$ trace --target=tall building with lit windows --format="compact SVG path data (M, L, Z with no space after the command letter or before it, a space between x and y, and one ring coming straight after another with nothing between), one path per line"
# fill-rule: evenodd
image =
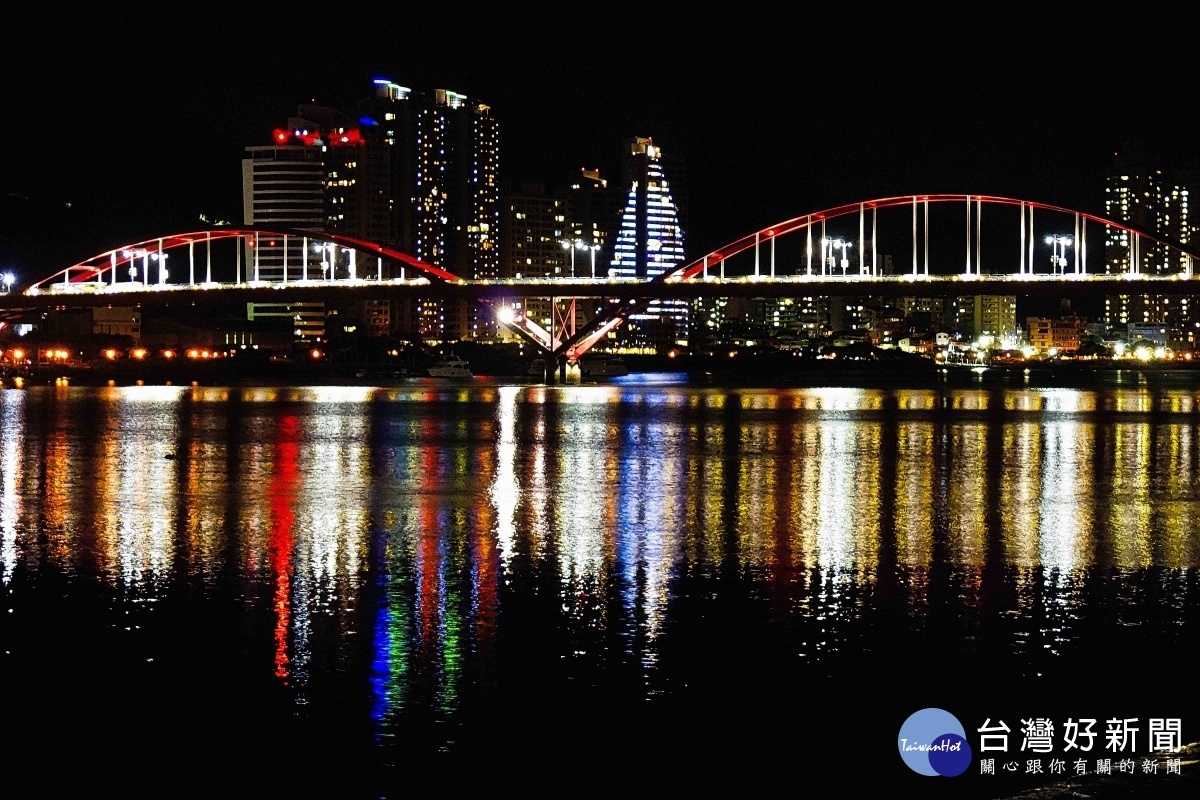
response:
M622 174L629 176L624 183L625 201L614 237L608 276L614 278L648 280L683 264L685 256L683 226L660 150L649 138L629 139ZM687 343L689 335L689 300L652 300L642 309L633 313L614 332L620 346L633 349L662 352L678 343Z
M564 278L569 271L569 252L561 246L568 236L568 200L564 191L548 189L543 181L526 180L513 187L503 187L501 194L501 219L499 245L501 278ZM552 321L551 297L515 298L511 301L526 318L549 331ZM501 331L501 338L511 338L511 334Z
M1145 233L1184 245L1191 241L1191 228L1188 187L1184 183L1183 174L1164 171L1146 151L1136 146L1116 154L1105 190L1105 213L1108 218L1127 223ZM1123 332L1131 325L1165 326L1170 345L1177 348L1193 349L1200 339L1200 312L1194 299L1184 295L1142 295L1109 295L1105 301L1105 321L1110 331ZM1187 257L1178 250L1109 225L1105 234L1105 274L1119 275L1135 271L1143 275L1164 276L1184 273L1188 268Z
M327 228L325 192L326 170L323 153L311 142L304 142L308 132L304 119L292 118L287 132L275 131L275 144L247 147L242 163L243 201L243 220L246 225L273 226L319 232ZM251 303L246 306L248 320L290 318L296 341L316 341L325 335L325 307L323 303ZM238 281L281 281L284 277L285 251L283 242L260 238L239 249ZM292 254L287 263L293 264L298 261L297 254Z
M612 239L624 198L623 194L604 177L599 169L580 168L578 175L569 183L567 196L569 203L569 228L568 237L574 244L578 253L578 269L579 277L602 279L606 277L605 266L611 259Z
M375 211L378 216L387 219L391 246L466 279L495 279L500 275L499 242L498 125L489 106L446 88L423 94L385 79L377 79L374 94L357 105L365 140L380 143L387 155L378 173L385 186L373 196L386 199L386 206ZM488 310L459 301L425 299L394 306L393 326L430 342L467 338L490 339L498 329Z
M1023 336L1023 331L1017 321L1017 297L1013 295L967 295L943 298L943 323L949 333L965 341L977 342L986 347L1014 348Z
M374 94L357 102L353 114L317 105L301 105L286 129L276 130L272 148L246 148L252 154L243 165L247 221L271 222L360 238L393 248L464 278L485 279L498 277L498 130L489 106L447 89L423 94L381 78L374 82ZM431 343L470 337L489 338L497 329L488 312L463 302L431 299L406 302L379 300L328 304L329 334L360 329L367 333L410 336ZM411 268L382 263L356 263L351 252L331 248L316 255L312 277L355 277L367 280L414 277ZM256 185L257 175L271 173L250 163L268 156L305 163L302 179L297 170L284 187L279 176ZM261 256L259 261L264 281L281 277L282 255L274 268ZM289 204L264 217L268 199Z
M618 208L615 193L597 169L584 168L564 183L553 184L540 180L523 180L502 186L499 249L500 278L591 279L603 280L607 275L608 252ZM511 303L529 320L549 331L554 317L551 297L512 298ZM567 316L573 299L576 326L585 324L603 303L598 298L566 298L557 300L559 315ZM501 329L501 338L510 339L515 335Z

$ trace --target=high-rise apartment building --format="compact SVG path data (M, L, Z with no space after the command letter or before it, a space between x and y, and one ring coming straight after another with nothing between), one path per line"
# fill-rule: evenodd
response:
M499 244L499 266L501 278L561 278L567 275L570 253L562 246L568 239L568 199L563 191L548 191L545 182L526 180L514 188L505 187L501 193L501 213ZM551 297L543 297L513 298L513 304L521 307L523 316L549 331L552 324ZM501 337L508 338L502 330Z
M628 176L624 186L626 197L619 224L613 238L613 247L608 276L616 278L648 280L683 264L685 256L684 235L679 213L664 166L660 149L648 138L637 137L628 141L622 174ZM643 309L632 314L614 333L622 346L636 349L662 351L678 343L687 343L689 332L689 302L685 300L652 300Z
M1191 222L1189 208L1189 189L1184 185L1182 173L1163 171L1144 150L1135 147L1116 155L1105 189L1105 215L1111 219L1127 223L1145 233L1181 244L1188 244L1191 237ZM1109 295L1105 302L1105 320L1111 331L1122 332L1132 325L1165 326L1171 346L1192 349L1200 336L1200 313L1194 300L1184 295L1142 295ZM1105 239L1105 274L1123 274L1133 270L1145 275L1161 276L1184 273L1187 267L1185 255L1177 250L1114 227L1107 227Z
M382 153L373 166L372 220L386 230L386 243L421 260L467 279L495 279L500 275L499 240L498 126L490 107L454 91L439 89L430 94L418 93L389 80L375 80L375 94L357 104L363 139ZM393 305L393 325L430 342L470 338L493 338L497 328L489 310L457 301L428 299Z
M289 129L301 135L275 131L276 144L248 147L242 163L243 203L243 218L246 225L274 226L319 232L324 231L326 224L326 171L323 154L318 147L304 142L307 132L306 123L297 117L289 120ZM249 303L247 309L248 320L290 318L296 341L318 340L325 335L325 308L323 303ZM286 250L282 241L260 239L239 250L238 280L279 282L284 279ZM286 263L299 261L298 254L292 254ZM301 278L297 271L291 277Z
M606 278L606 265L611 261L612 239L622 207L623 195L602 176L599 169L582 168L568 187L568 239L577 252L577 277Z
M964 340L989 342L996 346L1007 349L1015 347L1022 334L1017 321L1017 297L1012 295L970 295L947 298L944 305L945 323L949 333L959 334Z
M302 177L296 174L286 188L264 184L258 189L245 177L246 195L288 199L287 214L262 215L257 200L246 220L343 234L389 246L465 278L484 279L498 277L498 129L490 107L443 88L426 95L383 79L375 80L374 95L359 101L353 115L316 105L301 106L287 128L276 131L272 148L248 148L248 161L283 158L306 165ZM492 335L496 327L488 312L460 302L431 299L408 302L373 300L350 306L330 306L329 315L333 328L363 325L372 333L402 334L432 342ZM321 255L321 276L380 278L404 277L403 267L355 263L350 254L331 248ZM281 256L276 267L260 256L259 265L264 280L283 274ZM247 164L243 176L258 174Z
M601 279L606 278L609 252L618 209L615 192L597 169L585 169L564 184L550 185L540 180L522 180L515 187L507 185L501 191L501 213L499 247L500 278ZM526 318L549 330L554 319L551 296L513 299ZM575 321L578 326L587 323L601 302L597 297L575 298ZM571 298L559 298L559 316L569 315ZM509 338L502 330L501 338Z

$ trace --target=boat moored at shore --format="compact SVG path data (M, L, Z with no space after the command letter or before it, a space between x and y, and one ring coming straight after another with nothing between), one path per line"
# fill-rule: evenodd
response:
M452 353L441 358L427 369L429 376L441 378L473 378L473 373L468 362Z

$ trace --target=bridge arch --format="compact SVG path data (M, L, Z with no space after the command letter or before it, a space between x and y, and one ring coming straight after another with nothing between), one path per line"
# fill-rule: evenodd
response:
M308 263L310 243L344 249L349 252L373 255L382 262L414 269L421 278L444 283L457 283L461 280L457 275L402 252L377 243L340 234L270 226L221 226L206 230L173 234L132 243L109 249L62 269L30 286L25 292L33 295L59 286L78 289L81 284L93 284L107 288L135 285L142 287L169 285L184 288L201 288L220 284L212 279L212 244L232 241L240 259L242 244L256 254L266 238L272 247L282 243L283 283L313 280ZM190 250L187 283L168 282L164 256L182 248ZM287 247L289 241L301 242L293 265L289 258ZM195 264L195 249L198 245L206 248L202 265ZM245 283L254 283L258 278L251 278L252 265L247 263ZM157 278L151 282L151 260L157 268ZM129 279L122 280L121 269L132 269ZM237 282L241 284L241 267L239 262Z
M962 203L965 207L967 249L964 261L964 276L980 276L982 239L979 226L984 208L990 206L1016 208L1020 213L1021 257L1020 276L1032 276L1034 269L1034 212L1046 212L1075 220L1074 243L1084 242L1088 223L1117 231L1128 239L1129 278L1141 276L1141 254L1147 243L1163 247L1177 254L1184 263L1179 277L1193 278L1192 262L1200 257L1200 250L1191 244L1172 239L1125 222L1042 202L1000 196L976 194L919 194L880 198L841 205L801 215L754 231L650 279L649 283L667 284L699 279L724 278L725 263L735 256L754 251L754 272L749 277L758 280L774 280L777 276L773 260L768 270L761 270L761 248L768 247L774 259L774 243L790 234L802 232L808 234L807 251L812 257L814 241L811 235L819 228L823 234L825 222L859 216L859 231L857 251L861 255L875 236L865 233L868 213L874 223L879 210L911 207L913 254L911 271L897 277L916 279L931 277L927 249L923 261L917 247L922 224L925 246L929 241L929 206ZM624 320L643 299L629 296L612 303L605 314L578 328L574 337L565 342L562 348L570 357L585 352ZM860 261L859 275L878 279L878 268ZM1085 254L1082 261L1076 261L1075 275L1087 275ZM1081 247L1074 250L1077 259L1081 258Z
M799 231L812 232L815 227L829 221L857 214L861 217L882 209L911 206L914 212L914 237L919 227L917 211L932 204L960 203L966 205L969 235L971 222L979 222L984 206L1020 207L1022 214L1022 223L1029 221L1032 244L1032 212L1041 211L1073 217L1078 221L1077 236L1083 225L1089 222L1117 230L1131 237L1164 246L1194 259L1200 257L1200 250L1187 243L1181 242L1124 222L1089 213L1035 201L998 196L970 194L925 194L889 197L857 202L820 210L779 222L752 232L663 274L661 280L685 280L693 278L734 256ZM978 238L972 242L968 234L968 241L978 246ZM968 251L968 265L972 254ZM860 236L860 241L868 237Z
M866 200L811 212L761 228L646 281L601 280L564 288L544 279L526 282L546 284L545 294L568 301L572 310L569 321L556 319L549 331L527 319L512 317L512 307L504 304L504 285L521 281L471 281L384 245L340 234L270 226L222 226L150 239L105 251L63 269L29 287L25 294L72 292L160 289L200 290L221 284L214 282L209 259L213 242L234 241L239 259L245 245L260 245L264 237L281 240L283 249L282 283L319 287L327 273L314 280L307 267L312 244L376 257L375 279L383 283L382 263L399 266L404 284L433 283L448 292L459 289L493 311L499 323L542 348L556 360L578 359L636 309L666 285L725 277L725 265L736 256L754 251L754 281L813 277L814 232L821 231L821 271L827 263L825 225L850 221L857 215L859 268L852 276L846 267L845 250L854 244L843 242L842 278L880 278L878 266L864 260L868 240L875 253L879 211L911 209L912 267L897 277L914 280L936 277L929 272L930 206L964 205L966 248L962 277L981 277L981 222L985 208L1008 207L1020 210L1020 277L1034 277L1034 212L1073 219L1075 255L1074 277L1087 277L1087 258L1080 258L1089 224L1125 237L1129 274L1116 276L1141 278L1141 252L1165 248L1183 266L1176 277L1194 278L1192 263L1200 253L1190 242L1180 242L1121 221L1040 202L980 194L916 194ZM774 244L797 232L805 235L806 274L776 275ZM175 275L170 283L161 257L182 247L189 250L186 282ZM602 309L580 325L574 325L574 301L582 296L602 300ZM352 265L349 283L372 286L369 268L358 273ZM761 270L763 246L770 250L771 268ZM152 285L149 261L157 255L157 278ZM198 245L206 250L204 263L198 266L194 255ZM299 241L293 268L287 242ZM270 281L251 280L247 263L247 284L271 287ZM412 269L418 278L405 281L403 269ZM917 245L922 235L926 250L923 261ZM122 270L135 267L128 280L122 280ZM1106 286L1120 291L1126 284L1111 282ZM242 275L239 261L237 283L243 287ZM1154 281L1141 281L1139 292ZM791 287L779 286L777 296Z

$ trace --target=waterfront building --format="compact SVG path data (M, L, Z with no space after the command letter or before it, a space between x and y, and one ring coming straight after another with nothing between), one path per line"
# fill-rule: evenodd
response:
M1013 349L1021 332L1017 322L1017 298L1013 295L981 295L944 298L944 322L949 331L968 341L981 342L986 346L995 344L1005 349Z
M685 257L683 228L659 147L649 138L638 137L628 140L623 170L626 197L614 238L608 278L651 280L682 264ZM689 332L689 300L652 300L641 310L630 314L625 323L614 331L618 346L629 350L662 352L679 344L687 344Z
M499 129L490 106L449 89L437 89L430 93L417 92L386 79L376 79L374 95L358 102L357 110L363 140L373 152L369 199L372 218L382 230L372 238L464 278L488 281L499 277ZM469 306L466 302L425 299L393 304L389 320L395 332L405 332L432 344L466 338L486 340L494 339L498 326L486 306Z
M513 185L506 182L500 196L499 270L501 278L603 279L606 271L604 254L609 246L617 212L614 192L596 169L584 169L565 183L549 185L543 180L522 180ZM511 305L531 321L549 330L553 319L551 297L512 298ZM575 298L575 323L580 326L592 317L598 304L595 298ZM569 314L571 298L558 300L559 316ZM501 330L501 338L508 339L514 335Z
M1190 243L1191 227L1188 180L1185 172L1164 170L1144 149L1134 146L1120 151L1114 159L1105 190L1105 213L1107 217L1126 223L1149 234L1183 245ZM1129 325L1165 326L1170 345L1191 350L1200 336L1200 314L1195 299L1184 295L1144 295L1109 295L1105 301L1105 322L1117 332ZM1112 227L1105 227L1105 274L1124 274L1134 268L1143 275L1183 274L1188 268L1186 256L1180 251Z
M906 318L915 318L919 317L928 319L928 330L931 332L946 331L944 313L945 299L940 297L926 297L908 296L892 298L890 303L900 309Z
M102 307L98 306L92 309L92 332L97 335L116 336L127 336L135 343L140 340L141 332L141 308L130 306L114 306Z
M512 188L506 185L502 190L500 207L499 266L501 279L524 278L563 278L569 271L569 253L561 244L567 240L569 202L565 192L548 190L544 181L524 180ZM549 331L552 323L551 299L547 297L514 298L509 302L531 321ZM513 337L501 330L501 337L507 339Z
M622 210L622 195L602 175L599 169L582 167L569 185L567 194L568 206L568 239L576 251L578 277L604 278L605 264L611 260L612 237Z
M1057 317L1027 317L1026 336L1028 345L1042 355L1067 353L1078 350L1087 335L1087 320L1075 314L1070 313Z
M499 276L498 233L498 128L489 106L447 89L419 93L386 79L377 79L373 95L357 102L354 115L316 104L300 106L286 129L277 130L272 147L251 147L243 169L248 221L351 235L391 247L465 278L494 279ZM496 328L489 311L460 302L427 299L408 302L375 300L329 310L331 333L361 329L369 334L407 334L430 343L467 338L493 338ZM319 277L382 279L413 277L397 266L355 263L354 253L331 247L321 255ZM281 254L262 252L256 262L259 280L279 280L283 275ZM278 201L278 207L267 206L269 198ZM285 174L280 162L293 168Z
M289 119L287 131L277 130L274 134L275 144L246 147L242 165L243 203L243 222L248 225L275 226L318 232L325 230L325 167L323 157L304 119L296 117ZM290 319L296 341L320 340L325 334L325 308L323 303L251 303L247 305L247 319ZM283 281L285 274L285 252L283 241L259 239L239 248L235 279L241 281ZM288 263L300 261L301 253L289 254ZM293 277L301 277L301 268L296 268Z
M1139 342L1152 342L1158 345L1167 346L1171 344L1170 330L1165 324L1148 324L1128 323L1122 331L1123 337L1123 344L1131 346Z

